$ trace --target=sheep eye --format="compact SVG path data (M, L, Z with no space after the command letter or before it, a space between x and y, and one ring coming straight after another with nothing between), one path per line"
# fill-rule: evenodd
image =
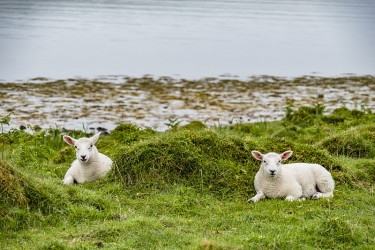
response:
M92 145L90 145L89 148L90 149L94 146Z
M78 150L77 146L74 146L76 150L77 148Z

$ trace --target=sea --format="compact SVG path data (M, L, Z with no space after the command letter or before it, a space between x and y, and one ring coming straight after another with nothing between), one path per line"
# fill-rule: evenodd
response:
M44 77L56 79L81 77L90 78L113 75L123 75L138 77L145 75L195 79L206 77L228 76L243 79L256 75L268 75L290 77L298 77L304 75L337 76L345 74L365 75L375 73L375 0L171 0L0 0L0 82L23 80L38 77Z

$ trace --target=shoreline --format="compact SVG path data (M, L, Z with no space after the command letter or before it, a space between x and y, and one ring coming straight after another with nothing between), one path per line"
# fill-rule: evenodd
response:
M375 109L375 97L372 97L375 92L375 76L362 76L349 75L338 77L328 77L306 76L291 78L268 76L254 76L245 81L232 78L204 78L197 80L177 79L170 77L154 78L150 76L135 78L124 76L108 76L107 81L103 78L97 79L72 78L61 80L52 80L45 78L34 78L28 81L16 83L8 83L0 82L0 96L1 100L0 117L13 113L11 123L8 129L15 128L29 124L43 128L57 127L78 130L102 127L109 130L113 130L117 123L132 123L140 127L150 127L159 131L164 131L169 127L165 124L171 119L178 119L182 125L195 121L200 121L209 126L222 126L240 122L276 121L282 118L288 105L293 102L295 107L320 103L326 106L327 112L340 107L344 106L350 109Z

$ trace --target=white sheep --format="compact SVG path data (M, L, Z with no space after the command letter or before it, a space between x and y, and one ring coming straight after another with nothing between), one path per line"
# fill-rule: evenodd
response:
M101 153L99 153L95 145L100 136L100 132L89 138L85 138L75 139L71 137L67 136L63 136L64 141L70 145L75 147L77 159L73 161L64 178L63 184L70 185L74 183L79 183L90 182L104 176L111 168L113 162L109 157Z
M259 200L267 197L272 198L281 198L286 197L287 201L304 200L309 197L313 199L318 199L324 197L333 197L334 181L330 173L325 168L318 164L301 163L285 164L280 163L290 157L293 151L287 151L281 154L274 153L272 152L265 155L257 151L252 151L252 155L258 160L262 161L260 168L255 177L254 184L256 192L257 192L255 196L248 200L248 202L256 202Z

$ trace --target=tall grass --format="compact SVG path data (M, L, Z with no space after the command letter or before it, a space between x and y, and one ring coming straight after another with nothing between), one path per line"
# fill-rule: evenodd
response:
M209 128L198 122L183 126L170 126L170 131L158 132L148 129L142 129L133 124L121 124L108 136L102 136L97 144L99 151L109 155L116 163L108 176L95 182L71 186L62 186L62 179L74 157L74 149L63 142L62 135L68 134L74 137L89 136L85 132L64 130L56 128L39 131L30 134L20 130L13 130L2 134L2 153L6 152L0 162L0 243L5 248L60 248L123 248L140 249L149 248L198 249L309 248L373 248L375 244L374 230L375 216L373 185L375 180L374 141L374 115L367 111L353 111L342 108L326 115L321 104L313 107L288 107L284 121L234 125L226 127ZM263 201L256 204L249 204L245 201L254 194L253 180L260 164L250 156L251 150L282 152L286 150L294 150L290 162L312 162L321 164L331 171L336 182L335 198L316 201L288 202L281 199Z

